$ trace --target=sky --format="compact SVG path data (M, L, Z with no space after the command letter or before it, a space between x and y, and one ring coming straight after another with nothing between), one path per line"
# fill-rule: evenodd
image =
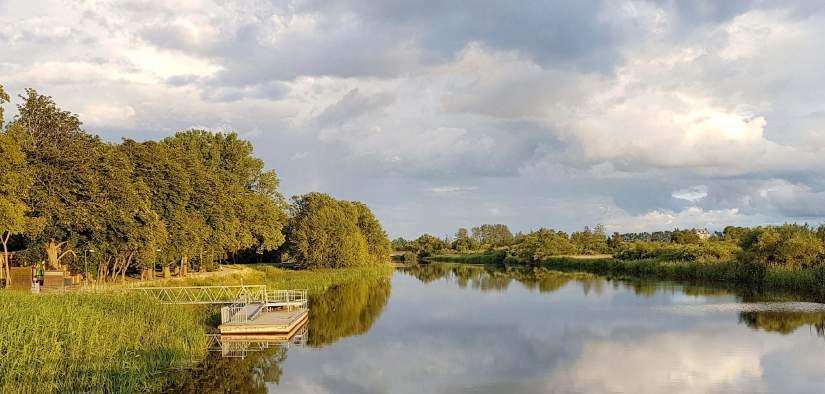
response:
M279 174L284 195L320 191L369 204L392 237L412 238L425 231L440 237L480 223L506 223L516 232L548 227L569 231L599 224L620 232L797 222L820 223L825 215L825 104L825 3L818 1L709 0L475 1L440 0L148 1L82 1L0 0L0 82L12 96L30 87L53 97L63 108L79 114L86 130L109 141L157 139L191 128L236 132L253 143L256 155Z

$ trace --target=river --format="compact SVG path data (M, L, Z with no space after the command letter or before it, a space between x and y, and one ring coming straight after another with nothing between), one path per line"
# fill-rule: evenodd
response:
M825 311L822 304L798 302L765 302L727 290L658 282L616 281L586 274L568 274L539 270L505 270L465 265L436 264L398 270L387 280L340 287L312 300L309 328L303 341L245 354L245 358L226 358L215 352L191 374L182 379L175 391L205 392L346 393L821 393L825 384Z

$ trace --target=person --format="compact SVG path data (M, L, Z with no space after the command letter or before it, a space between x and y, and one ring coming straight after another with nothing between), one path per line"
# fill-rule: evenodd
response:
M33 276L32 279L32 285L31 292L34 293L39 293L40 291L40 287L37 277Z

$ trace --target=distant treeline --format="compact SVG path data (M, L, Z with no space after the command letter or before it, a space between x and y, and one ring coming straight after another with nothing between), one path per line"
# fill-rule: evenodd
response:
M429 234L424 234L414 240L409 241L402 238L394 239L393 244L394 250L415 252L421 257L428 257L433 255L490 251L506 249L517 255L532 259L544 256L586 254L603 254L611 252L609 240L605 233L604 226L598 225L591 229L587 227L582 231L570 234L550 229L542 229L525 234L521 233L513 234L505 224L485 224L478 227L474 227L469 231L465 228L458 229L454 237L439 238Z
M438 238L426 233L415 240L409 241L400 238L393 241L394 249L415 252L422 258L437 255L477 254L496 255L498 260L534 264L557 256L610 254L621 260L639 260L654 259L666 261L713 263L736 261L770 267L779 267L795 270L825 266L825 225L816 228L809 225L790 224L749 228L730 226L719 232L712 234L703 229L687 229L649 233L622 234L617 232L607 236L603 225L570 234L552 229L545 229L512 235L506 225L479 226L498 229L495 237L486 236L480 231L474 231L468 235L467 229L459 229L454 238Z
M223 134L200 130L184 131L159 141L107 143L83 130L77 115L59 108L52 98L28 89L20 98L17 117L4 124L2 105L10 99L0 85L0 269L0 278L7 276L12 257L16 264L38 264L42 268L95 273L101 280L138 272L152 277L156 266L162 266L167 276L172 266L185 274L193 265L205 270L220 260L234 259L237 255L285 257L302 267L326 267L370 264L389 259L390 243L380 224L364 204L339 200L317 193L294 197L290 205L278 191L279 179L274 171L264 169L264 162L252 155L253 146L233 133Z

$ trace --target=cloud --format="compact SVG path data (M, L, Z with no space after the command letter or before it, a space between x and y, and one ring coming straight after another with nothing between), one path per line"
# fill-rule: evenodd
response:
M678 190L673 192L672 195L675 198L692 202L696 202L701 200L708 196L708 187L704 185L698 185L689 188L683 189Z
M765 370L763 362L766 353L770 351L766 346L755 343L752 336L731 336L709 329L684 332L667 332L638 339L619 340L609 339L593 339L585 342L581 354L576 361L558 371L553 378L547 379L548 387L567 387L576 392L601 393L632 392L637 393L732 393L761 392L765 390L762 381ZM621 355L621 362L617 362L616 355Z
M477 187L469 186L437 186L430 189L433 194L440 195L450 194L468 191L473 191L478 189Z
M825 8L819 2L705 1L637 0L572 3L563 1L498 2L427 1L423 3L346 1L253 2L205 0L66 4L60 1L0 2L0 80L12 94L30 86L52 96L65 108L79 113L87 128L109 140L159 138L188 127L234 130L251 139L259 156L279 171L288 195L317 189L365 201L385 211L390 233L409 237L421 232L453 233L455 227L476 224L493 217L523 231L541 225L573 230L597 220L631 227L690 226L731 220L740 223L824 220L821 174L825 169L825 76L820 72L825 61L818 44L825 31ZM472 192L436 192L433 188L474 184ZM434 203L446 214L432 215Z

